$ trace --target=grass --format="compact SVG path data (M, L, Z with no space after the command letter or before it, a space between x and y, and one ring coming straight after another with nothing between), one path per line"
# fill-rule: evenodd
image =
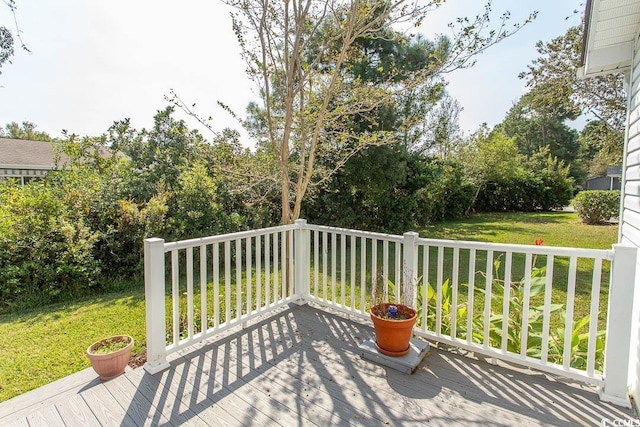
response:
M498 243L533 244L536 239L544 239L544 246L558 246L582 248L609 249L617 241L618 225L592 226L582 224L576 214L568 212L546 212L529 214L509 213L493 213L477 215L467 220L438 224L426 228L420 233L422 237L457 240L471 240ZM589 300L591 293L591 275L593 263L580 258L577 265L576 310L576 318L589 312ZM563 295L554 302L561 302L566 294L566 288L569 260L565 258L556 258L557 263L554 273L554 287ZM609 263L604 263L603 274L604 286L602 290L601 307L601 316L604 311L608 289L608 281ZM523 276L523 260L518 260L514 257L513 279ZM478 265L484 265L486 260L486 256L478 259ZM538 261L538 266L543 266L546 261L543 256ZM466 270L466 265L461 264L461 271ZM464 256L461 256L461 263L465 262ZM504 268L500 272L503 279Z
M59 304L25 312L18 315L0 315L0 402L12 397L89 367L90 365L85 353L90 344L104 338L115 335L124 334L132 336L135 342L132 352L136 353L145 347L145 308L143 291L139 289L90 298L67 304Z
M140 283L130 285L130 289L76 301L72 303L53 305L20 313L0 316L0 385L0 402L90 366L85 354L87 347L92 343L108 336L123 334L131 335L135 341L133 353L137 353L144 348L145 334L145 307L142 287ZM488 242L532 244L535 239L543 238L546 245L599 248L610 248L617 238L617 226L583 226L573 213L546 213L518 214L506 213L477 215L470 219L433 225L421 230L422 237L484 241ZM234 315L236 298L235 271L231 270L229 291L230 313ZM219 322L226 317L226 292L222 286L220 293L223 303L220 308ZM588 297L579 295L576 313L588 308ZM346 280L344 292L345 301L351 301L350 274L346 274ZM194 304L197 314L199 309L198 284L195 284ZM343 293L338 272L336 295L338 302ZM359 272L354 292L359 307ZM389 276L393 281L395 274L391 262ZM323 273L319 273L321 297ZM246 306L246 295L241 295L241 303ZM262 288L262 300L265 301L266 288ZM252 273L253 288L255 292L255 272ZM393 260L394 252L390 246L389 255ZM186 306L186 301L181 297L181 305ZM477 269L483 269L479 260ZM181 285L180 294L186 290ZM350 254L345 254L348 263ZM360 250L357 254L359 266ZM327 281L331 287L331 276ZM241 275L244 281L244 270Z
M533 244L535 240L540 238L544 239L544 245L583 248L610 249L612 244L617 242L618 225L591 226L582 224L575 213L566 212L523 213L497 213L479 214L463 221L454 221L431 225L420 232L421 237L439 239L462 240L469 240L498 243Z
M544 246L558 246L582 248L609 249L617 240L618 227L614 224L601 226L592 226L582 224L575 213L567 212L546 212L529 214L511 213L499 213L479 214L465 221L457 221L432 225L421 231L421 237L457 240L471 240L498 243L533 244L536 239L544 239ZM581 258L578 262L575 315L576 319L585 315L589 312L591 289L591 275L593 264ZM554 273L554 289L558 289L554 296L554 302L565 302L568 267L568 259L559 258ZM603 287L600 300L601 314L601 328L604 324L608 287L609 263L603 263ZM523 267L514 268L514 279L523 276ZM538 266L543 266L545 262L544 257L538 261ZM483 265L487 257L478 261ZM464 262L462 255L460 260ZM501 270L502 276L505 270Z

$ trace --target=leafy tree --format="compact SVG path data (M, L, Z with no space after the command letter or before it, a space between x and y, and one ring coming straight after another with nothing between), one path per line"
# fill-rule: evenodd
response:
M366 136L373 131L385 132L386 139L377 145L400 143L411 149L422 143L425 131L428 127L426 119L438 100L443 97L445 84L441 76L435 74L418 85L406 85L407 79L419 72L437 67L442 55L450 49L450 40L444 36L432 41L419 34L415 37L408 38L390 28L381 28L381 33L374 37L360 38L355 41L352 49L356 53L346 61L345 68L352 74L351 79L375 85L390 83L405 86L397 91L394 99L364 114L357 113L343 119L356 136L361 135ZM353 148L357 142L330 150L331 162L335 162L335 152L344 153ZM324 132L330 135L334 129L330 125ZM336 168L331 164L325 164L325 169ZM322 143L331 146L332 140L327 140Z
M580 148L577 131L570 128L564 123L567 119L575 119L571 112L562 111L541 107L536 103L537 89L535 88L523 96L510 110L502 123L497 128L507 136L514 139L519 152L528 157L548 146L551 154L566 163L572 163L578 156Z
M172 229L172 234L186 238L202 237L225 232L229 230L238 228L241 219L237 213L226 214L223 210L215 179L211 177L203 163L196 163L181 172L178 182L172 197L170 216L170 225Z
M473 198L473 204L477 199L479 194L486 189L487 185L492 181L506 181L515 176L518 163L522 163L523 159L516 146L515 138L508 138L503 132L495 131L488 134L481 132L471 136L465 146L461 148L458 157L464 166L466 180L471 183L476 192Z
M10 181L0 180L0 293L1 297L0 310L16 304L16 300L28 301L32 305L46 303L86 292L95 286L100 272L100 266L92 254L99 236L59 195L56 188L49 185L44 181L34 181L25 187Z
M599 120L594 120L587 123L580 133L579 139L582 149L582 157L586 164L588 171L588 176L599 176L605 174L607 166L622 164L622 159L624 139L624 134L614 130L604 122Z
M539 191L532 203L532 210L538 208L543 210L558 209L568 205L573 195L574 180L571 174L571 168L561 160L551 154L548 147L543 147L538 152L530 156L524 166L529 170L533 172L535 177L540 182Z
M463 163L467 179L475 190L473 201L473 208L478 211L521 211L546 210L567 206L572 195L573 179L569 176L570 168L551 154L548 147L542 148L528 157L521 154L517 148L515 138L509 138L498 129L488 134L481 132L473 137L461 151L459 157Z
M413 189L407 188L410 172L408 165L412 160L409 148L418 144L422 137L422 131L426 124L424 118L443 92L444 84L435 76L430 83L398 95L396 103L380 106L365 114L354 114L343 119L355 136L360 135L365 137L374 131L387 133L388 143L362 149L347 159L339 170L327 173L336 167L336 160L344 153L357 147L357 140L345 141L341 147L334 147L330 141L324 141L322 145L332 149L320 151L315 168L317 173L323 173L327 180L325 189L317 194L313 191L316 186L311 184L309 196L321 198L314 206L309 218L331 224L385 231L400 232L412 226L416 201ZM435 42L419 37L409 40L400 37L390 29L383 29L386 35L375 38L359 38L354 44L353 49L358 52L347 61L345 67L353 73L351 78L376 84L394 77L398 82L415 71L428 68L438 50L446 50L446 38ZM324 133L331 134L336 129L328 126Z
M143 204L154 196L165 198L168 208L166 233L173 238L183 238L236 230L248 224L255 226L272 225L269 211L256 206L264 199L259 193L262 189L259 185L249 186L243 177L243 173L255 174L256 178L262 175L263 167L259 157L254 157L239 144L237 132L228 129L216 135L212 143L206 142L200 133L187 127L184 121L175 119L173 106L156 113L153 129L138 131L132 128L128 119L114 123L105 139L113 151L120 150L126 154L131 164L131 170L125 175L128 197L139 204Z
M143 255L142 250L142 242L144 238L165 235L167 210L167 193L159 191L143 199L135 199L133 195L139 195L137 175L132 162L127 158L116 153L109 154L105 146L108 141L106 137L79 137L72 134L65 140L56 142L55 148L69 159L62 169L48 175L46 181L55 191L57 195L76 216L77 220L85 223L98 235L93 254L107 277L114 275L128 277L136 275L140 270Z
M459 115L462 110L462 108L456 99L447 94L440 101L438 105L426 122L425 131L427 135L427 139L421 148L423 151L435 153L443 159L449 158L455 150L456 147L462 143L462 134L459 123Z
M5 26L0 26L0 66L4 63L8 61L10 57L14 55L13 41L13 37L11 33Z
M411 215L413 201L407 188L410 157L409 153L403 145L397 144L392 146L369 147L353 156L340 171L333 175L325 190L321 192L305 206L305 216L312 221L338 226L379 231L396 232L405 231L412 224Z
M626 96L624 90L624 78L622 73L599 76L581 80L577 76L577 69L580 65L580 61L583 32L582 26L575 26L568 29L565 34L547 43L540 41L536 44L537 49L540 56L529 65L527 71L520 74L520 78L526 79L528 87L532 88L533 96L533 102L538 105L544 105L555 111L573 112L574 115L588 113L610 128L612 140L619 140L624 133L624 125L626 117Z
M131 127L129 119L115 122L109 130L107 140L111 145L112 149L121 151L129 157L137 173L135 178L138 182L137 186L139 193L135 196L140 200L147 200L155 193L159 184L171 192L177 186L181 170L198 161L206 149L206 145L202 136L197 130L189 130L185 122L174 118L174 108L170 106L157 112L154 118L154 126L149 130L144 129L139 132Z
M21 125L16 122L8 123L4 129L0 125L0 137L25 140L48 141L52 141L51 136L45 132L35 130L36 126L34 123L25 120Z
M216 177L221 202L225 212L236 212L244 219L246 227L253 228L262 228L278 224L280 220L280 213L279 202L281 198L279 191L276 168L272 153L267 145L258 146L254 153L239 142L238 132L226 129L215 137L212 143L211 157L207 161L212 174Z
M15 51L14 52L15 36L20 41L22 50L29 52L21 37L21 32L18 26L18 22L16 16L16 10L17 8L15 0L5 0L4 3L8 7L13 18L13 30L15 34L12 31L9 26L4 25L0 25L0 69L4 63L9 62L10 64L10 58L14 55Z
M439 74L458 68L472 65L474 55L519 30L521 25L506 29L507 13L501 17L499 30L489 29L491 10L489 2L484 12L474 19L460 18L452 28L454 36L434 54L432 65L403 74L391 68L390 73L376 54L367 59L375 63L380 71L380 80L372 84L371 79L355 78L347 64L364 58L356 43L363 39L375 40L396 24L421 22L427 12L440 5L441 1L431 1L423 5L402 1L392 3L375 0L351 2L310 0L292 3L287 0L268 2L253 0L227 0L236 9L233 24L245 59L249 76L256 84L263 101L265 138L278 170L281 201L281 221L288 224L299 217L302 201L310 187L324 181L344 165L345 161L366 147L394 142L398 133L372 126L367 132L354 129L350 117L359 116L363 122L375 123L380 110L395 103L402 95L418 90ZM322 170L317 169L317 159L334 157L333 166Z
M464 183L461 165L415 152L411 152L402 144L368 147L350 159L340 171L333 175L325 190L303 205L305 217L312 221L344 227L395 233L400 233L426 224L432 221L456 218L463 215L471 202L472 190Z

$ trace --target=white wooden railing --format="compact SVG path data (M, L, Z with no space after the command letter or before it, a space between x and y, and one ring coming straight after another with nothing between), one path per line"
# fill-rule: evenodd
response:
M627 379L630 365L631 305L634 289L636 249L618 245L609 250L583 249L425 239L412 232L399 236L307 224L304 219L292 225L169 243L159 239L146 239L145 244L145 280L147 304L147 371L154 373L168 367L165 355L291 302L313 302L361 317L367 317L373 287L382 298L410 302L419 313L416 335L509 362L534 368L600 386L603 399L627 405ZM575 346L574 323L584 318L579 347ZM602 341L605 345L603 373L598 367ZM589 307L588 313L577 313L584 305ZM601 306L601 299L608 299L609 308ZM606 339L598 332L606 329Z
M145 278L147 333L147 371L154 373L167 368L166 355L263 314L300 298L293 288L294 235L304 232L297 225L291 225L168 243L161 239L154 238L145 240ZM299 235L296 240L303 241Z

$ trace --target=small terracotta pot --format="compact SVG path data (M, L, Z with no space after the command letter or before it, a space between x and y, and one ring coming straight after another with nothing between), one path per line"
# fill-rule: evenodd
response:
M120 375L124 372L130 358L131 352L134 342L132 337L125 335L120 335L107 338L94 343L87 348L87 356L91 362L93 368L103 381L111 379ZM102 354L95 354L94 349L107 340L116 340L114 339L128 340L128 345L121 349L110 353Z
M379 351L383 354L394 357L405 356L410 350L410 345L409 343L413 333L413 328L416 322L416 311L410 307L400 304L383 303L371 307L370 311L370 315L373 322L376 338L376 345ZM390 305L394 305L398 308L398 312L407 317L407 319L401 320L394 320L383 318L373 313L381 312L385 313Z

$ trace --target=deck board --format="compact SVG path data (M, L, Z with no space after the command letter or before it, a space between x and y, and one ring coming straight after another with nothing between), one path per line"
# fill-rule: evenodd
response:
M30 427L26 418L20 418L7 423L6 426L7 427Z
M358 345L373 336L373 331L367 322L311 306L293 306L241 329L227 331L210 342L199 344L169 356L171 368L153 376L140 369L128 369L124 375L103 383L89 369L0 404L0 425L85 425L142 426L146 425L229 426L273 425L325 426L329 425L366 426L400 425L405 426L438 425L546 426L601 425L601 420L634 419L634 412L599 401L596 391L590 386L567 382L533 370L492 364L452 351L435 348L411 376L360 358Z
M200 417L187 407L181 414L178 410L171 402L178 402L174 395L168 396L169 392L161 393L157 393L157 388L158 382L152 375L144 375L144 372L136 371L126 377L130 384L136 389L136 393L145 400L142 400L147 407L147 412L153 414L153 425L158 425L160 420L168 420L167 425L186 426L204 426L209 425Z
M30 427L65 427L65 424L62 418L53 405L40 409L36 412L29 415L26 418L28 422Z
M73 425L80 425L88 427L98 427L101 425L91 410L79 394L72 395L68 398L58 402L55 406L57 410L65 422L65 423Z
M152 403L154 408L162 408L160 412L176 425L225 425L230 426L239 425L238 421L232 417L218 404L212 401L202 394L182 395L183 398L179 399L177 393L179 389L179 383L173 381L174 376L150 375L142 370L137 370L134 375L128 376L132 383L141 385L140 390L154 399Z
M45 408L53 402L58 400L63 396L76 394L81 389L101 382L91 367L28 392L0 404L0 420L9 416L14 417L35 412L35 408Z
M157 408L153 408L151 404L143 395L138 393L136 387L132 382L120 380L121 381L108 381L104 383L105 388L107 389L113 398L122 408L126 408L126 414L133 420L134 424L139 426L166 425L173 425Z
M100 423L114 426L118 425L123 427L136 426L134 421L124 408L122 408L109 392L104 384L100 384L81 392L81 395ZM122 376L116 381L123 381Z

